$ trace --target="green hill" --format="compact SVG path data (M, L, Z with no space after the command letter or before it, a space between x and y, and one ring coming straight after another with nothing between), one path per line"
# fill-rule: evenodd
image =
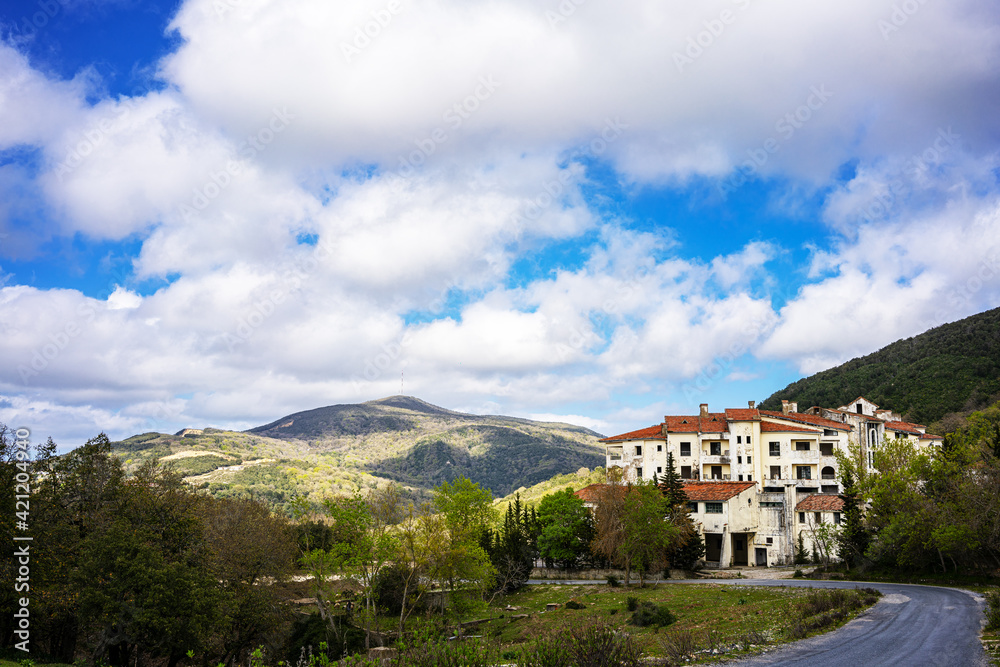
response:
M604 464L603 449L596 444L601 435L581 427L559 423L546 423L510 417L473 415L451 411L411 397L399 396L358 404L335 405L293 414L241 433L214 429L186 429L174 435L155 433L141 434L113 444L114 450L133 468L150 459L172 466L192 484L219 496L254 495L281 506L298 494L318 503L322 498L396 481L414 498L426 498L433 487L463 475L499 496L581 468L591 468Z
M903 414L907 420L928 425L938 423L940 429L951 430L962 416L993 403L1000 392L1000 307L962 320L937 327L917 336L895 342L876 352L792 383L763 401L760 408L777 410L781 409L781 399L797 401L801 410L815 405L830 407L843 405L862 395L879 405Z

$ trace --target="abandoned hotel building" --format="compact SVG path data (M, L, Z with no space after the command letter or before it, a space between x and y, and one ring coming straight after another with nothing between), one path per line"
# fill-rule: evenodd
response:
M814 407L800 413L795 402L784 401L781 412L757 409L752 401L747 408L712 412L702 403L699 414L690 416L666 416L662 424L602 439L606 447L606 465L622 467L628 480L650 479L662 475L670 452L689 499L690 514L705 539L708 566L760 566L793 564L795 547L801 534L807 551L823 547L818 529L823 524L836 526L841 520L840 478L835 451L847 452L849 442L858 442L866 466L873 470L873 452L885 438L907 438L920 449L939 446L943 438L926 433L923 426L902 421L900 416L861 397L850 404L835 409Z

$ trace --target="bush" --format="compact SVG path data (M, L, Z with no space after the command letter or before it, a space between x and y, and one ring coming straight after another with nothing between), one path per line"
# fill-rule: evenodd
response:
M639 606L639 601L637 597L633 596L628 596L625 601L626 609L631 612L636 611Z
M804 574L802 570L800 569L796 569L793 574L793 578L803 578Z
M585 608L585 605L575 600L570 600L566 602L565 607L567 609L574 609L576 610Z
M1000 589L995 588L986 592L985 596L987 604L985 612L987 623L986 630L991 631L1000 629Z
M620 583L616 576L611 575L607 575L606 579L607 583L610 587L619 587Z
M535 640L531 646L522 650L517 667L603 667L607 666L640 667L640 650L628 635L616 631L613 627L598 623L594 623L585 626L550 634Z
M685 661L700 648L700 643L698 637L692 629L677 629L662 637L660 640L661 647L670 664L677 665Z
M661 627L669 625L675 622L676 618L667 605L656 605L647 601L643 601L634 612L630 620L631 623L639 627Z

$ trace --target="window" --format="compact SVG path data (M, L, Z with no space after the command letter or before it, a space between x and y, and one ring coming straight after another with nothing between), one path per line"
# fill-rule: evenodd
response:
M810 451L810 442L796 442L795 447L796 451Z
M769 456L780 456L780 442L769 442Z
M741 444L742 442L741 436L739 435L738 434L736 440L737 444Z
M747 481L753 481L753 479L752 475L747 475Z
M816 524L821 524L823 523L822 519L822 515L821 512L814 512L814 516Z
M834 512L833 515L833 520L834 524L839 525L841 522L841 513L839 512Z
M824 436L827 437L833 437L837 436L837 431L832 429L824 429Z
M638 445L636 446L635 447L635 455L637 456L641 456L642 454L642 446Z
M662 452L663 450L663 445L659 444L657 446L657 452Z
M680 456L691 456L691 442L680 442Z
M689 512L694 513L698 513L698 506L699 506L698 502L689 502L688 504L688 508Z
M863 414L863 404L861 403L857 403L856 406L856 413L859 414Z
M811 479L811 468L808 466L797 466L797 478L801 480L807 480Z
M737 463L742 463L742 456L737 456Z
M711 466L711 478L716 479L722 479L722 465L716 466Z
M643 475L643 469L639 466L636 470L636 475L638 479L641 479Z
M711 442L710 445L710 455L715 456L721 456L721 442Z
M751 437L749 434L746 438L746 442L747 444L751 444Z
M743 551L744 549L744 542L742 538L737 538L735 541L735 550L738 551Z
M719 514L723 513L723 504L720 502L705 502L705 513Z
M660 474L663 472L662 467L658 466L657 469L657 473Z
M743 475L741 474L739 475L738 476L738 481L743 481Z
M834 456L834 443L830 442L825 442L820 444L820 449L821 455L826 456Z
M747 458L747 464L751 464L752 462L752 457L748 455Z
M799 512L798 515L799 519L799 523L805 524L805 512Z
M684 479L691 479L692 475L692 470L691 466L681 466L681 477Z
M763 501L759 504L761 508L770 508L774 509L775 508L780 509L784 507L783 502L777 501Z
M766 540L766 544L769 545L773 545L773 538L771 537L767 537Z
M781 466L770 466L770 479L781 479Z

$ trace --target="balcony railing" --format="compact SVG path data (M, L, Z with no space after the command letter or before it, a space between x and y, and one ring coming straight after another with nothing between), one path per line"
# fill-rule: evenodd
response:
M837 475L835 474L825 473L821 475L821 479L826 480L833 480L837 479Z

